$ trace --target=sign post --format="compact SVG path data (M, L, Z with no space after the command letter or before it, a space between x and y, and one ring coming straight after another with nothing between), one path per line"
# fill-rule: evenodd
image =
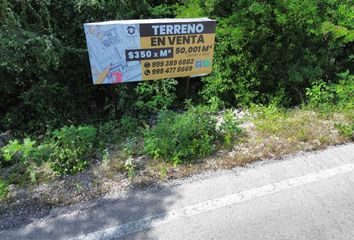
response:
M162 19L140 20L130 20L89 23L84 24L93 81L94 84L113 84L157 79L181 77L193 77L206 75L212 71L212 64L214 48L216 21L206 18L197 18L195 19Z

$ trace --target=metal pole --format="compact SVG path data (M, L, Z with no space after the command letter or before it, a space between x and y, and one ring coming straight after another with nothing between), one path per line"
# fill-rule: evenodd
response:
M112 97L112 101L114 106L115 118L117 121L118 119L118 112L117 99L116 101L117 97L117 94L114 88L117 87L114 85L116 84L112 85L111 91Z
M190 77L187 77L186 80L186 98L189 99L190 97Z

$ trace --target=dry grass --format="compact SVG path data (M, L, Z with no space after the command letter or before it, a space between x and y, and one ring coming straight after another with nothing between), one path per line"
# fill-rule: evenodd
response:
M241 144L237 144L225 159L223 165L227 167L232 167L236 165L242 165L256 160L278 158L284 155L301 151L305 151L321 149L327 146L348 142L350 139L340 134L334 125L339 122L333 118L335 117L325 118L316 112L310 111L293 110L288 112L278 112L270 117L266 116L256 117L249 119L255 124L245 129L248 135ZM345 123L345 118L340 117L340 123Z
M179 166L150 160L142 172L135 177L134 181L146 181L151 182L151 176L156 181L162 181L168 179L183 178L206 170L229 169L233 167L245 165L254 161L279 158L285 155L302 151L306 151L322 149L330 145L342 144L351 141L351 139L341 134L335 126L337 124L349 124L350 120L344 114L338 113L327 117L313 111L295 110L297 109L286 111L277 109L273 111L259 114L249 114L249 116L243 119L243 135L235 144L231 150L222 150L213 156L202 160L196 163L184 164Z

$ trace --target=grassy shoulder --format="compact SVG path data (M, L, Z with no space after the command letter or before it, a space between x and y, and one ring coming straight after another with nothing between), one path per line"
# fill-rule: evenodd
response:
M26 138L22 141L12 140L2 148L3 159L1 170L0 194L3 206L17 198L35 198L46 204L57 205L73 203L94 197L112 191L119 191L127 187L147 185L170 179L185 177L202 171L240 166L262 159L275 158L294 152L320 149L330 145L346 143L353 140L353 108L332 109L332 111L316 110L307 106L296 109L285 109L271 105L267 107L256 105L246 110L228 110L215 113L206 107L190 107L187 111L179 113L168 111L164 111L159 114L153 126L127 116L118 123L112 122L96 127L92 126L68 127L53 131L49 136L36 140Z

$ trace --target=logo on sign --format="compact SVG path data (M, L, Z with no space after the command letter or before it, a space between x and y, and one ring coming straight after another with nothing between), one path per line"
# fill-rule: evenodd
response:
M133 26L128 26L127 29L128 34L132 35L135 34L136 28Z
M197 60L195 63L195 68L202 68L209 67L210 65L210 60L208 59L204 59L206 60Z

